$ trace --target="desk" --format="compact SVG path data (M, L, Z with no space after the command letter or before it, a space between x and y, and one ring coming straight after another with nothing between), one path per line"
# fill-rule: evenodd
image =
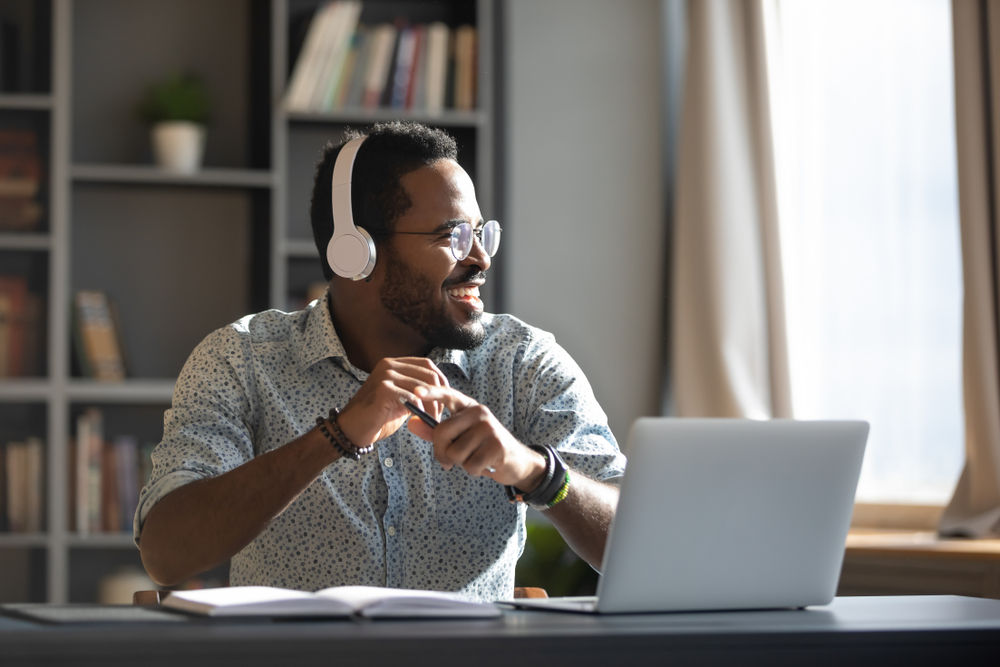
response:
M805 610L639 615L605 617L521 611L507 611L501 619L466 621L322 621L242 624L213 622L147 625L42 626L0 617L0 663L7 667L23 664L130 665L134 667L256 665L332 664L348 667L404 666L409 667L496 667L646 665L817 665L958 664L995 664L1000 652L1000 601L948 596L839 598L830 606Z

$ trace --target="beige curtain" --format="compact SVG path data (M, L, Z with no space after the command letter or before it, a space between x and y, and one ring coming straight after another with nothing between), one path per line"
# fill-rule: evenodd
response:
M760 0L691 0L688 5L688 46L678 152L672 266L671 359L674 411L679 416L766 418L791 416L791 407L783 299L762 8Z
M953 497L941 519L939 530L944 535L990 536L1000 534L1000 358L1000 305L997 298L1000 293L1000 217L998 211L1000 152L1000 0L953 0L958 176L964 291L963 328L963 381L966 427L966 463Z

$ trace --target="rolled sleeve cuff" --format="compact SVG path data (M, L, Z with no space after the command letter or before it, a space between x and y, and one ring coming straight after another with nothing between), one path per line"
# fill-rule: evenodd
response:
M133 538L135 545L139 548L142 527L149 511L164 497L173 491L187 484L207 477L208 476L191 471L180 470L166 474L144 490L135 514L133 524Z

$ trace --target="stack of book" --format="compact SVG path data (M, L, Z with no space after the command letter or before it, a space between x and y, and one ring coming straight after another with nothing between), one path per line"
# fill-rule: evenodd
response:
M107 295L98 291L80 291L75 294L72 313L73 317L73 334L78 365L82 376L103 381L119 381L124 379L126 371L118 317Z
M285 99L286 108L293 112L334 112L346 109L366 109L387 108L436 114L445 109L471 110L476 107L476 69L477 35L474 26L464 25L453 29L440 22L423 25L390 24L360 25L361 3L356 1L334 1L322 5L313 17L291 76Z
M147 442L139 446L137 438L131 435L118 435L111 441L105 440L103 412L97 408L87 408L77 419L76 437L70 443L70 460L75 463L74 474L70 475L71 500L76 506L70 513L70 528L82 535L97 532L131 532L133 517L138 503L139 491L149 478L152 467L151 456L155 443Z
M27 281L23 276L9 275L0 275L0 378L28 377L38 375L40 358L43 352L42 299L28 291Z
M42 177L42 163L36 131L24 129L0 129L0 232L23 232L35 229L42 217L43 208L38 201Z
M0 511L0 530L8 532L23 533L36 533L41 531L43 526L44 470L43 443L38 437L31 437L23 441L8 441L0 454Z

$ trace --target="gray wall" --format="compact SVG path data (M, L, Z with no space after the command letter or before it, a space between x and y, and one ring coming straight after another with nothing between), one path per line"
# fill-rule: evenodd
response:
M586 372L623 448L632 419L658 412L663 333L662 314L664 226L663 183L661 164L660 0L508 0L506 29L507 205L509 234L505 233L505 297L508 311L532 324L552 332Z

